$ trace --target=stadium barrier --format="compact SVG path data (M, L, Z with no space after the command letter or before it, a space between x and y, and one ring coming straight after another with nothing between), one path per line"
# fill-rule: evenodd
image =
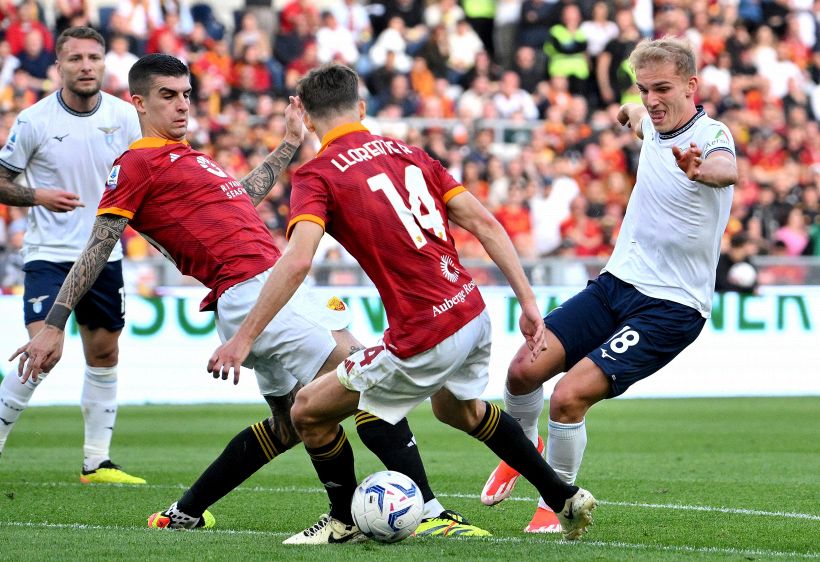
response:
M820 286L777 286L761 288L759 295L716 294L713 314L698 340L658 374L632 387L625 398L717 396L820 395ZM228 381L214 380L204 367L218 342L212 314L198 312L198 303L205 292L200 288L179 288L161 297L126 296L126 326L120 341L119 402L125 404L164 403L247 402L260 400L252 372L244 368L237 387ZM501 398L508 363L523 341L517 329L519 305L507 287L485 287L481 289L493 319L493 346L490 382L484 397ZM33 397L32 405L75 404L79 401L83 362L78 332L72 320L68 327L63 359ZM336 295L347 302L351 315L351 329L364 344L373 345L388 325L382 303L373 287L315 287L323 299ZM26 341L20 296L1 296L0 311L4 359ZM541 287L535 288L543 310L550 310L578 291L578 287ZM2 363L3 373L10 374L17 364Z

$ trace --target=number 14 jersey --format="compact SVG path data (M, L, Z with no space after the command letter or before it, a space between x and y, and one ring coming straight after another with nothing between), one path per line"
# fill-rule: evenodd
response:
M460 263L448 225L446 202L465 190L439 163L420 149L390 138L373 135L358 122L337 127L326 135L319 154L295 173L292 181L291 212L287 235L299 221L311 221L321 226L351 253L377 287L385 307L390 328L384 333L384 342L395 355L406 358L428 350L454 333L478 315L486 306L473 280Z

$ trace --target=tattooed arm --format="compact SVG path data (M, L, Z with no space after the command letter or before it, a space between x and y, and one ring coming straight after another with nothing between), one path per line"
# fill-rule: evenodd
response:
M72 311L82 297L94 283L105 266L113 249L118 242L128 222L128 218L112 215L103 215L96 218L88 244L69 272L45 320L45 327L33 337L29 343L19 348L9 360L19 356L18 372L25 383L29 377L36 381L40 373L49 372L61 358L65 326Z
M281 173L287 166L295 154L304 137L304 131L302 121L302 110L291 97L291 102L285 110L286 132L284 139L276 149L258 166L240 181L255 205L259 204L276 183Z
M66 212L82 205L77 194L61 190L53 189L33 188L20 185L14 181L18 174L4 166L0 165L0 203L20 207L26 207L41 205L53 212Z

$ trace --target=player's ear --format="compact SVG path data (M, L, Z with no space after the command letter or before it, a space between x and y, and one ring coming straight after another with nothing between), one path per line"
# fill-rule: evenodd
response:
M314 133L315 133L315 127L312 121L312 120L306 111L305 111L303 115L303 122L305 127L309 132Z
M139 94L132 94L131 99L132 103L139 114L145 113L145 101L143 96Z
M366 104L365 100L361 99L358 102L359 120L363 120L365 118L366 114Z
M687 97L693 97L698 87L698 80L697 76L691 76L688 81L687 88Z

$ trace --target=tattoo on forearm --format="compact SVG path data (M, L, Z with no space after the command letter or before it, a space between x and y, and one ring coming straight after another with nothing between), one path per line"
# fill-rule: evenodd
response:
M35 189L20 185L14 182L16 175L14 172L0 165L0 203L15 206L33 206L35 203Z
M271 154L258 166L240 181L255 205L260 202L276 183L281 173L287 166L290 162L298 149L298 145L294 145L283 140L272 154Z
M85 250L71 268L56 298L55 302L44 322L60 329L64 329L69 315L82 297L94 283L105 266L113 249L118 242L123 231L128 222L128 218L111 215L105 215L98 217L93 227L91 236Z

